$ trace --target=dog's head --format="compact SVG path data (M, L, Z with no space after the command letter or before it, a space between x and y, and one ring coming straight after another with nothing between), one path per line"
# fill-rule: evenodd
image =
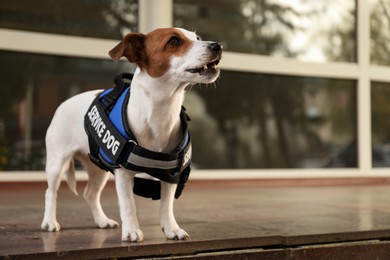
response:
M123 40L108 53L113 60L117 61L124 56L131 62L137 64L139 68L153 78L166 76L182 83L211 83L215 81L219 75L220 71L217 66L221 59L222 53L222 47L218 42L202 41L195 33L179 28L161 28L153 31L146 35L137 33L131 33L125 36Z

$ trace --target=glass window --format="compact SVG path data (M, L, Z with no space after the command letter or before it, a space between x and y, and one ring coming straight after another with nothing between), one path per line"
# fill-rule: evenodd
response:
M0 170L12 171L17 170L44 170L45 154L44 139L46 130L57 107L67 98L84 91L94 89L113 87L112 78L118 73L133 70L128 63L117 63L107 60L73 58L6 52L0 52L0 64L7 64L1 68L2 74L0 81Z
M193 143L193 157L194 167L201 168L311 168L336 167L357 167L356 114L356 81L329 79L283 76L223 71L215 86L199 87L194 86L186 95L186 107L191 118L190 127Z
M372 82L372 93L371 98L372 110L372 131L373 161L373 167L386 167L390 166L390 105L389 107L390 99L390 83Z
M357 167L356 146L356 90L354 81L313 78L278 76L224 71L215 86L199 87L195 86L187 93L186 104L191 119L190 127L193 140L194 166L198 168L298 168L321 167ZM0 64L8 64L2 68L0 95L0 170L12 171L17 170L43 170L45 157L44 136L55 110L61 102L73 95L87 90L112 87L112 77L121 71L130 71L134 69L128 62L118 64L108 60L87 59L6 52L0 52ZM22 74L19 68L24 68Z
M226 51L260 54L264 55L288 57L311 61L335 61L356 62L356 2L351 0L308 1L302 0L217 0L213 1L205 0L174 0L174 25L197 31L203 38L222 42Z
M380 0L370 0L371 13L370 14L370 25L371 33L370 31L371 43L371 63L379 65L390 65L390 44L389 46L390 38L390 1Z
M0 27L4 28L60 34L104 38L111 38L120 39L129 32L138 30L138 0L97 0L93 1L87 0L68 0L64 1L48 0L33 1L27 0L20 0L16 1L2 0L0 6Z

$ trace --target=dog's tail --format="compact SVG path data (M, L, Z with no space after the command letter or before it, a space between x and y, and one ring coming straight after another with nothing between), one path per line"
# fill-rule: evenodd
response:
M70 190L77 196L79 195L76 188L76 183L77 185L75 174L74 162L73 159L71 159L68 164L68 166L69 167L65 168L66 181Z

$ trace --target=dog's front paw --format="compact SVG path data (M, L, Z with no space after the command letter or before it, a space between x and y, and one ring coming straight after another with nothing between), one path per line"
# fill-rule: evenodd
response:
M55 232L60 230L61 229L60 224L56 221L46 221L44 220L41 225L41 230L44 231Z
M144 236L143 232L139 229L131 232L122 232L122 241L131 242L142 242L144 238Z
M190 240L190 237L187 232L180 228L174 229L170 229L162 228L167 238L167 239L174 240Z

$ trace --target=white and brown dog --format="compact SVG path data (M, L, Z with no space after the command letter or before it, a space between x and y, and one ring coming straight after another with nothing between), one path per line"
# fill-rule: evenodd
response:
M130 128L140 145L152 151L161 152L170 152L177 146L182 137L180 114L186 87L191 84L202 83L211 83L216 80L220 72L217 66L221 58L222 46L215 42L203 41L194 33L180 28L166 28L155 30L146 35L133 33L128 35L116 46L109 53L113 60L117 61L124 56L131 62L136 64L137 68L134 75L129 103L131 107L127 109L127 118ZM57 110L47 131L46 138L47 159L46 168L48 187L45 197L45 210L44 217L41 227L43 231L60 231L56 216L57 191L65 171L69 187L77 195L73 159L81 160L90 178L84 192L84 196L91 210L95 222L101 228L114 228L119 226L117 222L107 217L103 211L100 202L100 196L109 176L91 162L88 156L89 150L88 139L84 129L84 115L87 111L91 103L102 90L84 92L75 96L62 103ZM133 192L131 188L134 184L134 177L136 173L119 167L115 172L115 182L118 195L122 225L122 241L142 241L144 237L137 219ZM160 224L167 238L184 240L189 239L189 235L179 227L174 217L173 206L176 184L161 182L161 197Z

